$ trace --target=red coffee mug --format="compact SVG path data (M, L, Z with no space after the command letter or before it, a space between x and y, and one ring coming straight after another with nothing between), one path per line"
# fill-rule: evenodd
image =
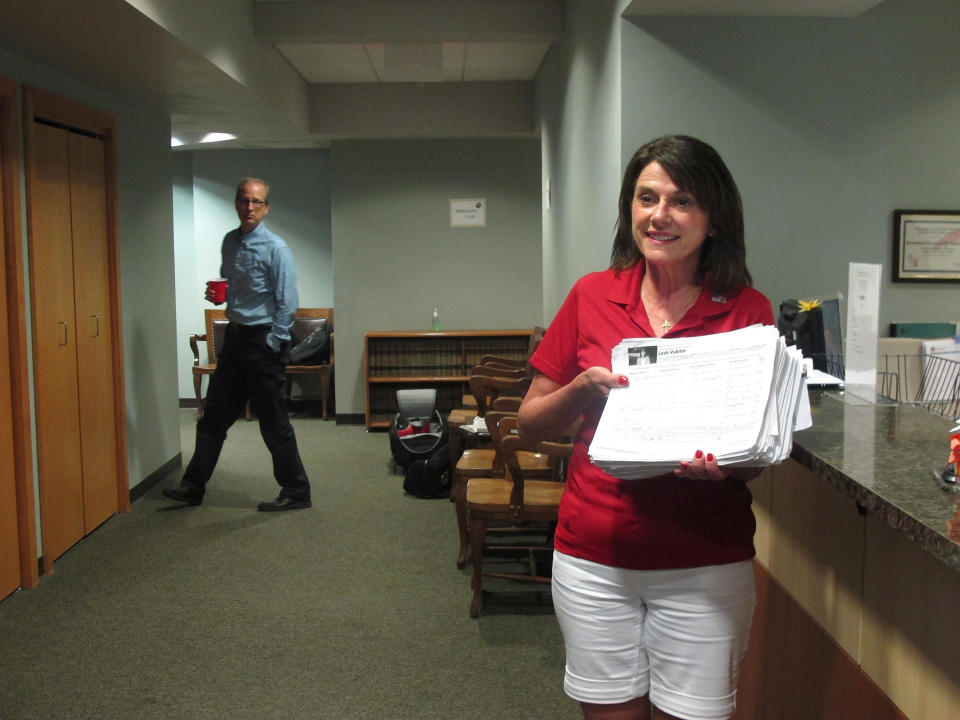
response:
M218 303L226 302L227 282L225 278L218 278L207 281L207 286L212 292L211 302Z

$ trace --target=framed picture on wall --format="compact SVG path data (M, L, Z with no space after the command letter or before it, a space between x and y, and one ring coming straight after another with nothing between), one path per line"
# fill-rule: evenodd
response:
M894 210L894 245L893 282L960 282L960 211L930 210Z

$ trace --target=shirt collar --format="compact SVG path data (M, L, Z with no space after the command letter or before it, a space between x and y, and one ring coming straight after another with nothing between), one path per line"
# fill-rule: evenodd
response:
M238 238L241 242L245 242L249 240L257 239L264 235L266 231L265 223L261 221L253 230L246 234L242 234L239 227L237 230L237 234Z

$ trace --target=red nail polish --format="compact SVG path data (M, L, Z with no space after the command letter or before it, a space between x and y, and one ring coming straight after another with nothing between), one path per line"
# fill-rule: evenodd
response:
M626 386L629 382L628 376L623 375L618 376L618 381L621 386Z
M700 459L703 455L702 451L701 450L697 450L695 454L696 459Z
M708 453L707 457L707 461L711 463L714 459L714 457L712 453Z

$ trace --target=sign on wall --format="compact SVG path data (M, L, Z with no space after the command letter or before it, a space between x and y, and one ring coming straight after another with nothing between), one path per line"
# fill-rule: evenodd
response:
M486 201L484 197L477 199L450 199L450 223L451 227L484 227L486 223L485 216Z

